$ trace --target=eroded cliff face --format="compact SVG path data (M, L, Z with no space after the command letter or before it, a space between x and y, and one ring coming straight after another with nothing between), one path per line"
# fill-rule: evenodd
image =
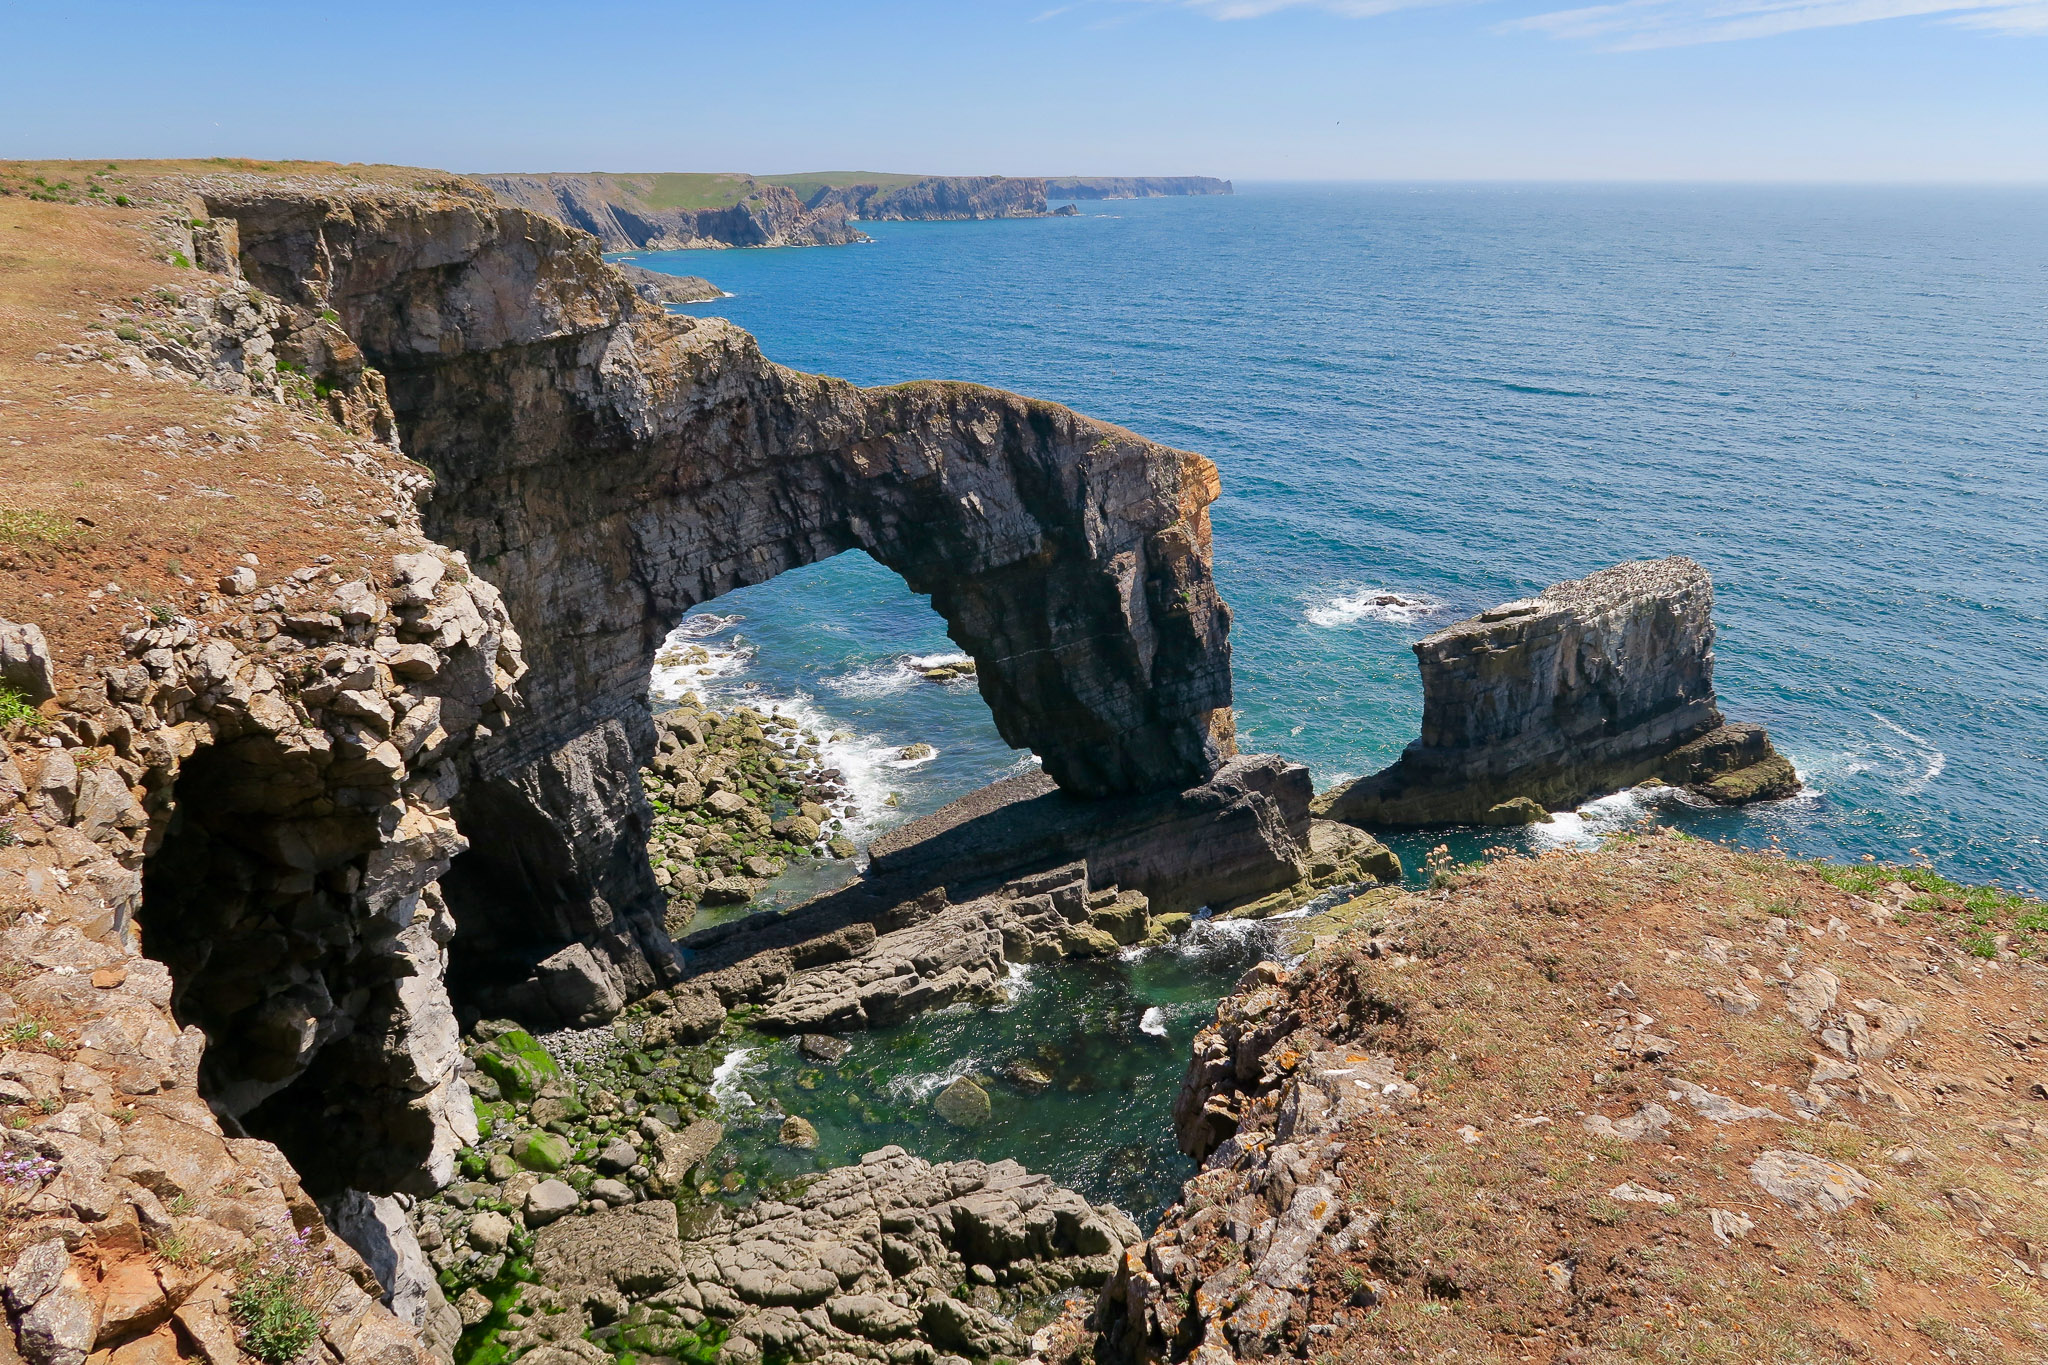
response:
M1321 798L1319 813L1367 826L1530 823L1557 809L1652 778L1693 787L1709 799L1729 802L1790 794L1798 785L1789 763L1776 755L1760 727L1724 724L1713 684L1713 588L1705 569L1688 558L1628 562L1498 607L1430 635L1415 645L1425 693L1422 733L1394 765Z
M1056 199L1097 200L1139 198L1227 195L1235 193L1232 181L1200 176L1171 176L1167 177L1063 177L1044 181L1046 195Z
M982 177L928 177L906 186L887 188L872 184L847 186L823 190L808 202L814 211L835 209L857 220L949 221L1042 216L1047 213L1047 183L1040 179L990 176Z
M718 247L839 245L867 240L849 224L844 206L806 204L789 187L756 181L738 202L719 208L662 210L648 205L619 185L619 176L543 175L485 175L477 179L506 202L588 232L608 251Z
M1210 577L1207 505L1219 492L1213 464L1048 404L971 385L924 383L870 390L768 364L748 335L720 321L673 318L642 302L583 235L461 187L435 196L362 190L331 194L208 193L208 211L237 225L240 264L263 289L311 312L332 312L387 382L406 450L436 472L427 528L500 587L525 642L524 713L480 740L457 804L458 823L478 836L448 882L480 972L518 986L539 958L572 940L587 943L625 996L674 971L644 850L648 813L635 775L653 750L645 687L660 639L695 604L848 549L864 549L926 594L979 666L979 686L1005 739L1036 752L1063 790L1090 797L1198 786L1233 751L1227 613Z
M0 898L8 926L0 932L0 1102L17 1116L0 1143L10 1168L1 1217L39 1238L10 1275L9 1303L33 1365L79 1365L90 1351L196 1353L217 1365L239 1358L227 1295L241 1259L301 1238L328 1359L388 1363L421 1360L419 1326L451 1345L446 1307L424 1292L403 1323L378 1302L389 1296L349 1246L328 1236L309 1195L359 1199L352 1189L431 1191L451 1178L456 1151L478 1136L445 975L453 926L437 881L465 845L448 808L457 765L482 719L516 703L517 641L491 588L423 550L393 559L388 574L353 579L312 563L227 613L140 622L124 636L129 658L55 694L40 721L12 725L21 760L0 747ZM9 627L12 678L52 673L35 632ZM50 1283L24 1287L20 1266L50 1267Z

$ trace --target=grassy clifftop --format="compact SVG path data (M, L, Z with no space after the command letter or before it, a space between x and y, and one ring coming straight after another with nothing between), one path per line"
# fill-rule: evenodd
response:
M1110 1295L1112 1356L1192 1359L1205 1342L1244 1355L1291 1350L1318 1360L1765 1361L2044 1360L2048 1343L2048 906L2001 891L1960 887L1923 868L1821 866L1650 832L1602 848L1440 869L1428 892L1384 891L1303 926L1303 962L1253 973L1200 1038L1180 1110L1183 1143L1217 1151ZM1090 1354L1077 1325L1055 1357Z

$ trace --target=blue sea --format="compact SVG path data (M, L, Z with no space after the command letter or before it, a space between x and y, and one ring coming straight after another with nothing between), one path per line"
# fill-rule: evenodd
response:
M1835 858L1928 859L1953 876L2048 892L2048 193L2041 190L1244 185L1235 197L1085 203L1080 218L866 226L873 244L842 248L636 253L648 268L708 277L732 296L688 311L733 319L776 361L869 384L959 377L1050 398L1217 461L1225 493L1213 509L1217 576L1234 613L1236 702L1243 745L1308 762L1320 784L1383 767L1416 732L1421 700L1411 641L1476 610L1627 558L1685 553L1707 565L1718 587L1718 685L1729 716L1765 723L1811 785L1810 797L1735 815L1679 816L1709 835ZM935 614L888 572L856 553L723 599L750 663L726 681L796 697L875 744L933 743L937 759L878 771L875 787L899 792L881 822L920 812L1016 767L971 687L926 684L900 661L954 650ZM1382 593L1423 605L1374 606Z
M1837 859L1928 860L1953 877L2048 893L2048 191L1246 185L1235 197L1084 204L1079 218L869 226L873 244L844 248L634 254L647 267L708 277L732 296L687 310L744 325L776 361L873 385L923 378L966 378L1057 400L1218 462L1225 494L1212 510L1217 576L1233 610L1236 702L1243 745L1308 762L1320 785L1382 767L1417 733L1421 695L1411 643L1474 611L1629 558L1685 553L1707 565L1717 584L1717 681L1726 713L1766 724L1810 786L1805 797L1739 812L1657 812L1707 837ZM858 1037L847 1064L824 1082L783 1040L755 1039L728 1058L723 1093L731 1141L752 1177L788 1176L892 1141L937 1156L1012 1157L1151 1221L1193 1168L1173 1150L1168 1111L1194 1033L1260 943L1213 926L1170 947L1084 967L1034 967L1011 1009L958 1009ZM866 836L1030 763L1001 742L972 683L931 683L919 669L957 654L935 613L888 571L856 552L708 603L679 628L705 662L657 672L655 693L780 705L817 729L860 803L854 832ZM997 1111L989 1127L964 1134L937 1123L924 1096L961 1073L989 1078ZM1584 842L1646 815L1626 794L1531 830L1530 843ZM773 1143L781 1112L802 1112L821 1129L817 1152L795 1155ZM1013 1095L994 1077L1020 1059L1053 1075L1045 1096ZM846 863L797 870L775 898L800 899ZM1397 841L1411 868L1439 835Z

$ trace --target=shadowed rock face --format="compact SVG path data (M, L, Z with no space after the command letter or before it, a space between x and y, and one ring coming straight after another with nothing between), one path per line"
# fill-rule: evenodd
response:
M627 990L650 982L668 958L643 848L648 817L635 774L653 749L645 686L661 638L692 606L798 566L861 547L931 598L953 637L979 663L979 686L1006 741L1035 751L1065 792L1088 797L1181 790L1202 783L1233 750L1227 612L1211 581L1207 506L1219 492L1213 464L1055 406L976 386L927 382L871 391L766 363L749 335L720 321L670 317L642 302L583 235L459 185L444 195L219 196L207 208L238 221L242 267L259 287L312 309L332 309L388 383L406 449L438 477L426 527L500 587L526 645L525 712L482 745L457 810L475 845L447 882L452 900L482 903L493 947L525 960L573 938L600 946Z
M1415 645L1424 687L1422 733L1394 765L1321 798L1317 813L1367 826L1473 823L1518 824L1547 818L1544 812L1652 778L1697 786L1709 799L1730 800L1729 774L1755 772L1741 799L1787 795L1798 783L1759 727L1724 725L1713 688L1713 586L1704 568L1688 558L1628 562L1498 607L1426 637Z

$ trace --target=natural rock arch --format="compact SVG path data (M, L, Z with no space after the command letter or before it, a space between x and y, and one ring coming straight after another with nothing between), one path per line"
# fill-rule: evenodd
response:
M437 204L400 194L208 196L209 212L238 223L240 264L259 287L335 318L387 381L406 451L435 472L426 528L500 588L526 647L525 711L479 744L456 808L472 846L446 884L476 959L514 975L548 948L578 939L598 949L627 991L658 979L671 962L643 849L648 815L635 772L652 748L646 681L663 636L686 611L727 591L856 547L897 571L946 618L951 636L978 662L980 688L1006 741L1035 751L1066 792L1092 797L1193 787L1233 752L1227 610L1212 584L1207 507L1219 491L1213 464L1052 405L968 384L920 383L870 390L768 364L749 335L721 321L672 317L640 300L583 236L457 185Z

